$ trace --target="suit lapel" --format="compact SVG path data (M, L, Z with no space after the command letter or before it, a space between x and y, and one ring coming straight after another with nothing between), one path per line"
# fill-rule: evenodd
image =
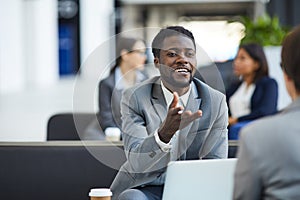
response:
M165 118L166 118L167 114L167 106L160 83L160 79L157 79L153 84L152 95L152 99L151 99L154 109L158 115L162 123Z
M162 123L165 118L166 118L167 114L167 106L160 83L160 79L157 79L153 84L152 94L152 98L151 101L154 108ZM198 126L199 120L195 120L195 121L191 123L186 127L183 129L179 131L178 137L179 137L177 141L182 141L176 145L175 144L175 148L176 158L180 158L178 157L181 156L185 159L185 153L187 148L194 138L188 137L188 134L190 130L194 125ZM189 110L193 113L197 111L200 107L202 101L198 93L200 92L198 87L199 86L193 83L192 88L185 110Z
M189 110L193 113L197 111L200 107L201 102L201 98L198 97L197 91L194 90L194 86L192 84L192 88L191 93L188 100L187 105L185 108L185 110ZM194 123L195 122L191 123L189 124L191 125L189 125L180 131L180 134L188 133L190 129Z

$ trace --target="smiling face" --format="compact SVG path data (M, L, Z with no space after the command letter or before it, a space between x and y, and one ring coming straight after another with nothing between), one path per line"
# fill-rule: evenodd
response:
M196 52L195 47L191 39L185 36L181 35L174 35L176 36L171 36L164 39L160 52L159 59L157 56L154 61L156 66L159 70L161 75L162 81L167 88L172 91L176 91L184 89L187 91L191 82L196 69Z

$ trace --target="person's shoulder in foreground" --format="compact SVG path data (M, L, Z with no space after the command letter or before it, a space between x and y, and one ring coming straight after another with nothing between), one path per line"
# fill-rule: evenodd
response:
M242 129L241 137L239 142L238 159L235 174L234 194L234 199L252 200L259 199L300 199L300 158L298 154L300 151L300 126L299 122L300 114L300 48L300 25L285 37L282 47L281 60L281 65L283 72L286 88L289 94L292 99L292 103L282 111L276 115L259 120Z

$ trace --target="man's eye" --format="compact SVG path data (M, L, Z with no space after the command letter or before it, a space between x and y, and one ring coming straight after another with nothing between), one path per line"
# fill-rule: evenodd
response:
M172 57L174 57L178 55L174 52L169 52L168 51L167 56Z
M187 52L186 55L188 57L194 57L195 55L195 53L193 52Z

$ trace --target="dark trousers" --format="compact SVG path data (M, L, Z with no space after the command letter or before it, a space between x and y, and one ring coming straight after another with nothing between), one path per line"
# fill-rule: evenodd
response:
M121 200L160 200L162 199L163 189L164 188L162 184L161 186L149 186L139 187L131 189L128 189L123 192L120 194L118 199Z

